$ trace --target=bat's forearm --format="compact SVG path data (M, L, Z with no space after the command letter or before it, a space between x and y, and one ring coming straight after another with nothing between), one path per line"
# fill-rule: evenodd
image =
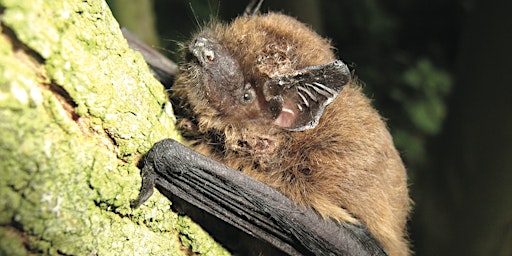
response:
M351 224L339 224L329 219L323 219L311 209L299 206L277 191L266 185L254 179L187 148L174 140L168 139L157 143L145 157L143 171L143 183L139 197L133 202L134 206L141 204L150 196L154 185L166 196L176 196L257 238L268 242L283 251L291 255L311 254L318 255L386 255L381 247L369 233L365 227Z

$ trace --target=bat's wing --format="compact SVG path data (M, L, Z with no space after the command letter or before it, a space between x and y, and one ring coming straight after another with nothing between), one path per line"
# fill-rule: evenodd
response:
M141 53L148 64L155 77L163 84L167 87L170 87L178 70L178 66L172 61L145 43L139 38L133 34L126 28L120 28L129 45L132 49L137 51Z
M182 199L225 222L260 240L266 241L283 252L290 255L386 255L379 243L373 238L364 226L349 224L340 224L329 219L323 219L313 210L297 205L291 200L272 188L244 174L215 161L192 150L171 139L167 139L159 142L150 150L144 159L143 176L143 182L140 195L131 205L135 206L140 205L152 195L154 185L165 195L169 197L175 196Z

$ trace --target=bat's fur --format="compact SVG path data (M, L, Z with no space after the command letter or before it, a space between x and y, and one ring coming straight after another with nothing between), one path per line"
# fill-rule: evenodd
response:
M410 253L406 236L406 222L410 206L405 169L384 122L353 80L345 87L335 101L326 108L316 128L298 132L289 131L274 124L274 120L260 109L265 107L260 98L255 104L240 104L233 95L218 95L220 89L215 88L215 81L206 82L207 73L192 61L185 61L173 87L171 97L177 106L176 111L180 117L180 126L184 135L193 141L196 150L247 174L275 188L298 203L312 208L326 218L332 218L342 222L359 222L364 223L391 256L406 255ZM322 38L305 25L290 17L276 13L237 17L230 25L212 22L197 34L217 40L225 51L216 52L217 56L224 54L238 62L243 79L241 87L245 81L253 84L259 97L261 85L267 78L315 65L323 64L336 60L329 41Z

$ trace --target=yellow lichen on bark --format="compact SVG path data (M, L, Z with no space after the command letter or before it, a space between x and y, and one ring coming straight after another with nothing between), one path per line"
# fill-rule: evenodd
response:
M157 193L144 205L134 210L129 207L129 201L137 196L141 180L136 163L155 141L169 137L178 138L174 125L174 118L163 87L152 76L141 56L130 50L119 29L118 25L104 1L34 0L27 1L0 0L1 21L0 50L0 177L0 254L17 255L32 254L55 254L78 255L88 254L151 255L177 255L187 250L179 238L185 233L197 232L203 246L196 253L215 255L227 253L199 229L183 232L178 224L180 217L171 211L168 199Z

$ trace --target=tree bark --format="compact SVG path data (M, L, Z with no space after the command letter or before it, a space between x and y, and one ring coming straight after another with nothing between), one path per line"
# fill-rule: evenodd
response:
M141 56L129 49L105 1L53 0L0 0L1 23L0 50L0 255L42 254L47 255L105 255L113 253L119 255L178 255L193 252L209 255L221 255L227 253L195 224L188 219L170 211L170 202L157 192L147 203L137 209L130 209L129 201L137 196L141 181L140 172L136 165L141 156L157 141L168 137L180 139L174 128L174 119L163 86L154 79Z

